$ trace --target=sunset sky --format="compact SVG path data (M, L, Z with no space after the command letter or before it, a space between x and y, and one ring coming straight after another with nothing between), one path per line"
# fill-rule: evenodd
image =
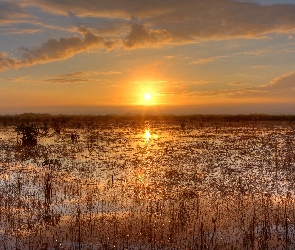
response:
M147 112L185 114L203 113L218 114L256 113L277 114L295 114L295 0L246 0L242 1L224 0L131 0L14 0L5 1L0 0L0 114L17 114L27 112L45 112L55 114L63 113L76 114L141 113L143 109ZM150 98L145 99L146 93L150 94Z

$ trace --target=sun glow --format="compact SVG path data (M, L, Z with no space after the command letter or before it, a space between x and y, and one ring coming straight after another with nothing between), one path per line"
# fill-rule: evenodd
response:
M149 101L151 98L151 94L149 93L145 93L144 97L146 101Z
M134 99L135 100L134 104L145 106L154 106L158 104L159 100L159 94L161 91L161 85L159 81L154 81L140 80L138 81L134 81L133 84L133 90L128 93L129 94L133 93Z

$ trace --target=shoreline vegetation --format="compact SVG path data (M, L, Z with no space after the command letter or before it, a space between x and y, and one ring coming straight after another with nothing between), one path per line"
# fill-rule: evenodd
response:
M164 115L160 116L142 115L71 116L27 113L27 114L0 117L0 250L42 250L65 249L69 250L110 249L258 249L295 249L295 115L188 115L184 116Z
M133 114L129 113L123 114L116 114L96 115L86 114L74 115L60 114L38 113L21 113L23 114L5 115L0 115L0 122L6 119L11 120L15 119L16 120L29 119L37 121L42 121L42 119L58 118L77 119L81 119L85 120L90 119L101 119L103 120L109 118L122 118L120 119L129 118L138 118L142 119L144 117L148 119L157 119L161 118L172 119L184 118L194 120L204 120L213 121L217 120L222 121L248 121L252 120L271 121L290 121L288 120L295 121L295 115L287 114L283 114L275 115L255 113L247 114L190 114L186 115L166 114Z

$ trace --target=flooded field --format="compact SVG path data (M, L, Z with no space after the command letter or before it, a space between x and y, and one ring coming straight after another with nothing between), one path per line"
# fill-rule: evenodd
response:
M23 250L48 249L295 249L295 129L294 122L272 121L252 122L254 121L218 122L183 119L143 119L139 117L130 119L111 119L47 122L31 122L0 125L0 250L18 249Z

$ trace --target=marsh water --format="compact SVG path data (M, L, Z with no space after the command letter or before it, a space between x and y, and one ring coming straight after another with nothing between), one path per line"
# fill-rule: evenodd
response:
M156 249L295 249L295 206L294 197L295 169L294 124L289 122L210 122L147 120L141 121L128 121L103 122L90 124L82 122L78 125L61 125L58 132L52 127L46 128L46 133L40 124L37 146L21 146L20 135L16 131L16 125L0 126L0 249Z

